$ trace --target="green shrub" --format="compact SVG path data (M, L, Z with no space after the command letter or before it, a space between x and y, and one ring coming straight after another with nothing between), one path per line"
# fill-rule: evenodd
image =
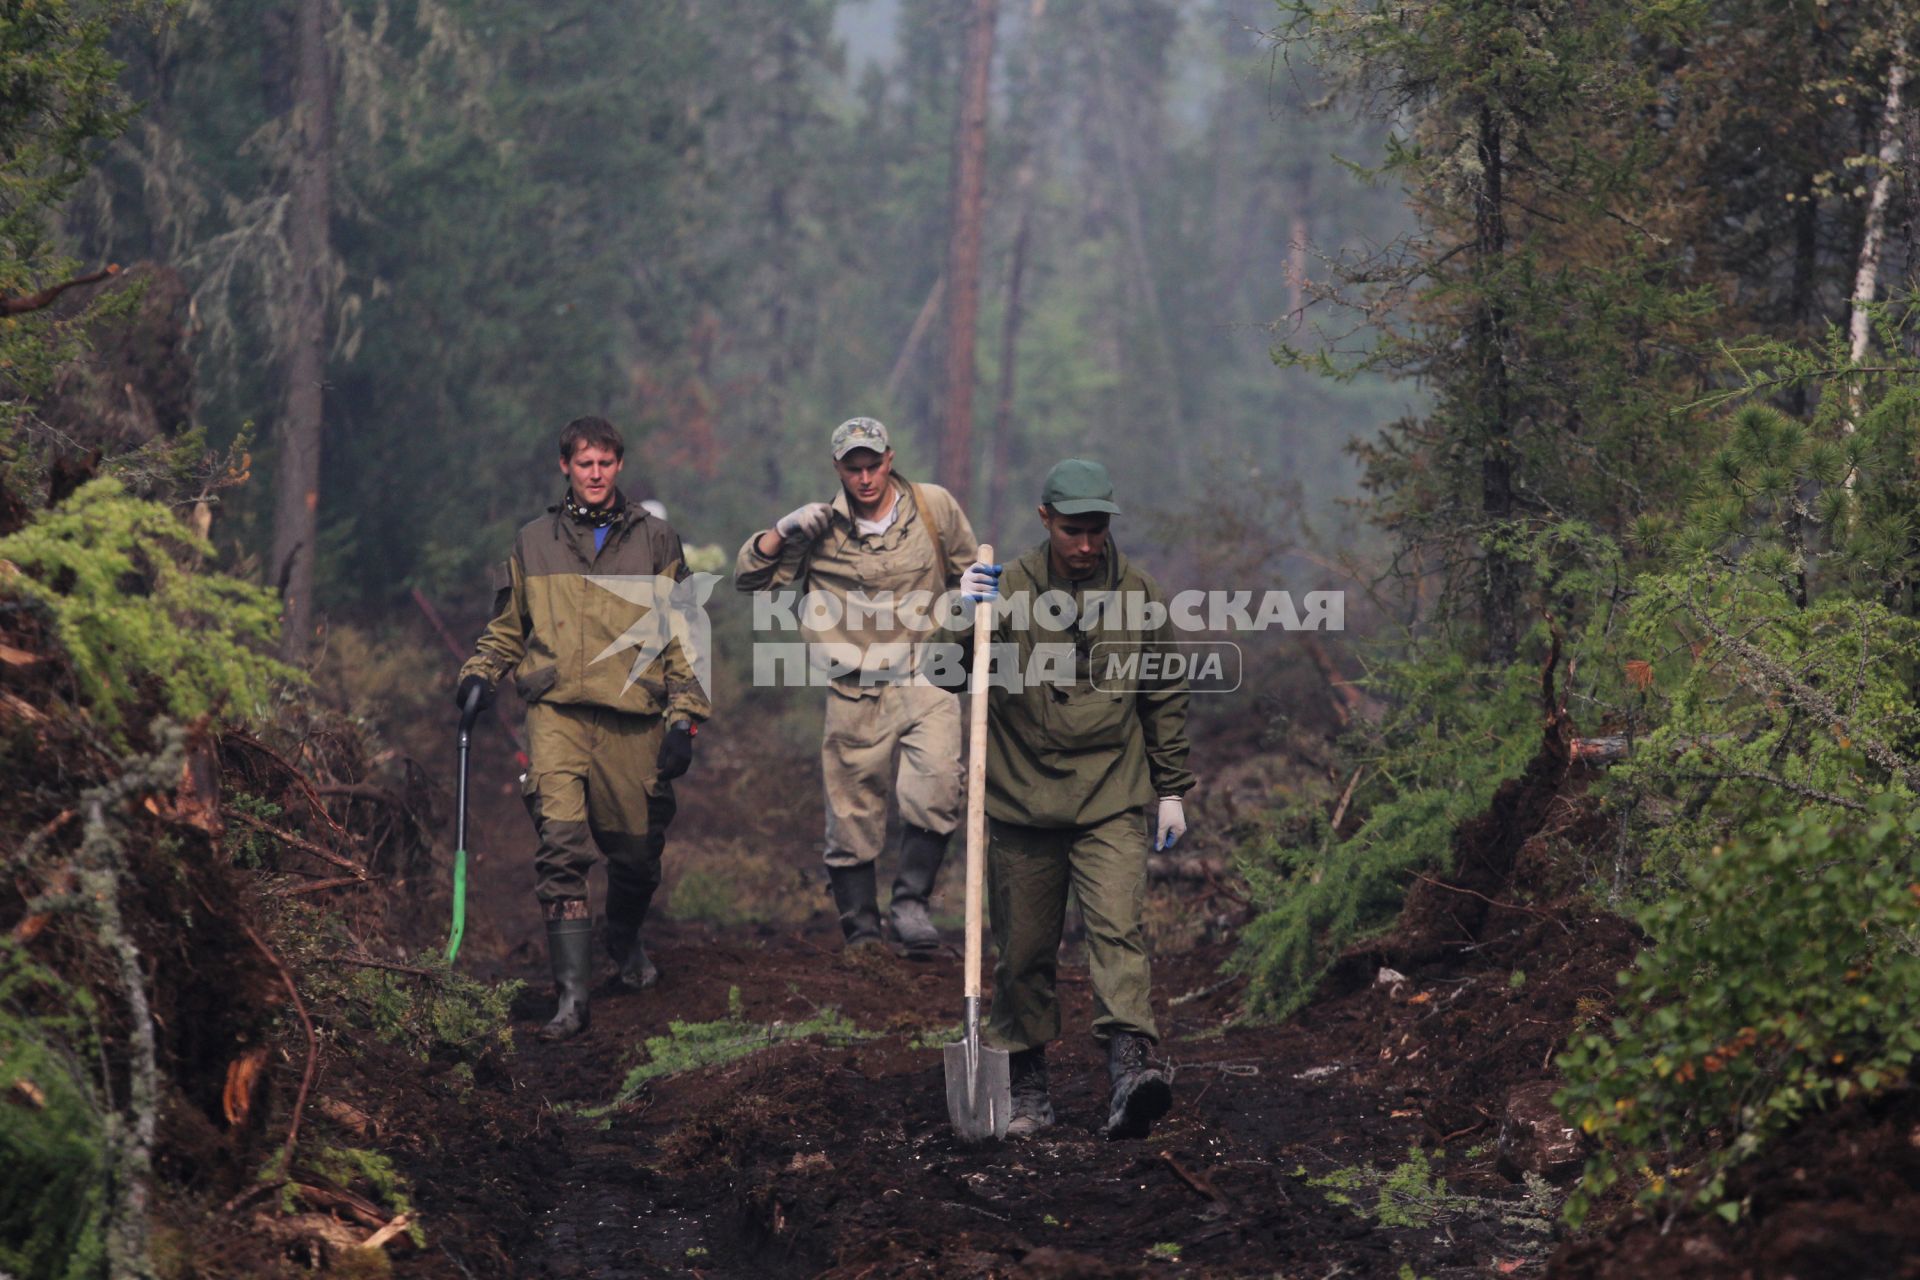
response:
M1540 745L1539 665L1521 663L1498 675L1489 693L1484 676L1455 653L1434 661L1397 664L1386 671L1380 691L1398 708L1357 762L1367 773L1365 821L1350 837L1336 841L1316 808L1299 832L1243 850L1238 863L1259 913L1247 926L1229 969L1249 974L1248 1011L1255 1016L1283 1018L1303 1005L1331 962L1355 939L1394 920L1415 872L1445 868L1455 826L1485 809L1501 782L1520 773Z
M874 1037L861 1031L835 1008L821 1009L812 1017L796 1023L756 1023L746 1020L738 987L729 989L729 1012L727 1018L701 1023L670 1021L667 1035L649 1037L645 1042L648 1060L632 1069L621 1084L614 1106L632 1102L647 1082L664 1077L733 1061L785 1042L820 1037L840 1044Z
M75 1059L90 1038L80 1017L24 1017L9 1008L15 993L30 985L59 992L58 981L29 963L8 943L0 946L0 1170L0 1272L24 1280L90 1280L106 1270L109 1202L108 1121L97 1092Z
M277 635L280 603L270 590L197 567L213 550L162 505L128 495L118 480L102 477L85 484L58 507L39 513L31 524L0 540L0 593L24 598L42 607L71 662L81 697L103 723L115 726L145 680L157 685L166 712L186 722L212 712L243 719L265 714L276 681L302 679L298 672L261 652Z
M1811 812L1789 820L1770 838L1732 842L1701 860L1686 889L1648 911L1645 922L1656 942L1622 978L1621 1014L1609 1035L1582 1035L1558 1062L1569 1083L1555 1099L1565 1115L1601 1144L1567 1210L1576 1224L1597 1197L1630 1175L1641 1175L1640 1204L1697 1205L1736 1219L1741 1206L1726 1199L1726 1172L1810 1110L1903 1079L1920 1048L1920 819L1899 816L1905 802L1890 794L1874 800L1864 821L1838 823Z
M307 976L316 1001L323 1009L339 1009L348 1022L424 1061L437 1055L463 1062L478 1060L493 1050L510 1052L514 1049L509 1009L525 983L515 979L492 985L471 980L438 960L422 976L353 966L330 970L319 964Z

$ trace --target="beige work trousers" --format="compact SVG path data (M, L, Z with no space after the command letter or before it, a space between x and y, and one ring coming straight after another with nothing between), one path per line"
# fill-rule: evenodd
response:
M902 821L945 836L958 824L961 798L961 729L958 697L934 686L903 684L883 686L878 693L856 696L829 690L821 759L825 793L825 860L829 866L850 867L873 862L879 855L886 836L889 794L897 799Z

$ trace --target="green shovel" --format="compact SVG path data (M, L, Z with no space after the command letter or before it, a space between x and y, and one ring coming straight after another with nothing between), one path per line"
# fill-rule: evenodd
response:
M471 732L481 710L483 690L476 684L461 709L458 738L458 763L456 805L456 848L454 859L451 929L446 958L451 965L456 958L464 935L467 867L467 805L470 741Z

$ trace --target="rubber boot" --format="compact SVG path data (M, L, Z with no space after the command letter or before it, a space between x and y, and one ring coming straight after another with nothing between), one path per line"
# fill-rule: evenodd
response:
M1172 1100L1169 1076L1149 1062L1148 1053L1151 1043L1147 1037L1134 1032L1118 1031L1112 1035L1109 1046L1109 1070L1111 1089L1105 1135L1110 1140L1145 1138L1153 1123L1170 1111Z
M659 979L659 971L646 952L639 926L619 924L609 917L605 942L607 953L619 969L616 980L620 987L633 991L639 991L655 986Z
M883 943L877 903L877 881L873 863L863 863L851 867L829 866L831 887L846 945L849 949L877 945Z
M897 878L893 886L889 910L890 921L895 938L910 952L930 951L938 947L942 939L930 919L929 904L949 842L949 836L907 823L903 830Z
M1007 1139L1023 1138L1055 1123L1055 1117L1050 1098L1050 1084L1043 1046L1013 1053L1008 1057L1012 1102L1012 1112L1006 1131Z
M592 967L592 923L590 919L549 919L546 926L549 956L558 998L558 1007L552 1019L538 1033L542 1040L557 1041L570 1038L586 1030L590 1023L589 990Z
M605 945L607 953L619 970L616 980L619 986L636 991L654 986L659 980L658 970L647 955L641 935L643 925L658 883L657 856L650 865L657 869L653 880L609 862Z

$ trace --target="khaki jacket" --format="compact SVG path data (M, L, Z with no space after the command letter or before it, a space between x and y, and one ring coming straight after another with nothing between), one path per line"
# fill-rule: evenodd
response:
M1126 609L1094 610L1093 623L1071 632L1014 626L1010 610L997 614L994 643L1015 646L1021 673L1034 671L1034 645L1073 643L1078 650L1072 683L1024 682L1018 692L996 684L989 692L986 806L990 816L1000 821L1036 828L1087 827L1162 797L1182 795L1195 784L1187 765L1189 742L1186 726L1188 691L1186 679L1137 680L1120 690L1095 688L1089 658L1096 645L1168 649L1176 637L1170 620L1154 630L1132 629ZM1007 566L1001 578L1001 595L1009 601L1024 591L1034 600L1050 589L1070 592L1079 601L1086 591L1121 592L1165 603L1156 581L1111 546L1102 569L1084 584L1050 582L1048 550L1044 543ZM938 640L965 645L970 663L971 631L961 634L942 633Z
M656 576L678 582L688 576L680 538L670 526L629 501L610 528L604 547L596 554L592 528L566 517L557 505L519 530L511 557L496 574L496 614L476 644L476 654L465 663L460 675L479 674L495 685L511 671L520 695L529 702L602 707L634 714L703 719L712 713L709 700L696 680L689 654L675 641L628 686L636 652L630 640L608 653L648 611L649 607L588 581L589 575Z
M869 601L886 598L899 602L919 592L929 618L938 618L938 599L956 584L977 553L977 539L957 501L942 486L926 483L910 486L896 476L896 519L883 535L873 536L856 533L844 487L833 501L830 527L809 546L787 543L775 557L762 556L756 546L765 530L748 537L736 557L736 587L747 592L793 588L803 597L812 591L834 596L843 607L856 592ZM905 675L913 670L917 646L930 638L930 630L913 630L900 608L883 617L844 609L837 622L822 626L802 626L800 638L813 645L832 648L845 656L852 673L834 680L835 689L848 696L876 696L884 682L873 678L882 673ZM937 531L943 562L921 518L921 506Z

